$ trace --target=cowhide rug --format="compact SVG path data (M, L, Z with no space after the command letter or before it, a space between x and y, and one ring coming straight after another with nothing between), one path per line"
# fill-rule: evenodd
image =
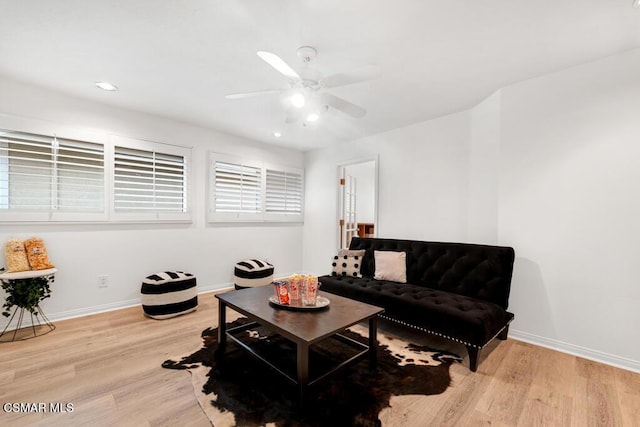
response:
M217 354L217 329L209 328L202 332L203 346L193 353L176 360L167 360L161 365L165 368L187 370L191 373L195 393L202 408L214 426L377 426L381 425L377 415L389 405L392 396L409 395L429 395L443 393L450 384L449 366L461 360L457 355L412 344L380 331L378 333L379 349L377 371L371 374L367 358L332 374L310 387L308 391L309 398L303 411L298 410L297 388L278 373L229 340L223 357ZM295 346L289 341L259 327L242 333L241 337L272 360L280 360L279 368L290 371L295 378ZM311 347L310 360L310 378L314 378L314 371L325 371L337 359L342 360L355 351L335 339L328 339ZM367 329L358 325L347 330L345 334L366 344ZM230 327L246 323L247 319L241 318L231 323Z

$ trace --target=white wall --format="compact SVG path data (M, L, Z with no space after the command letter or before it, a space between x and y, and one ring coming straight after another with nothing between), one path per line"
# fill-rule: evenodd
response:
M640 344L637 329L640 324L640 75L640 50L635 50L502 88L468 111L384 133L345 144L311 152L306 154L307 176L307 208L304 232L304 269L325 274L337 245L335 165L353 158L379 155L380 169L379 220L381 237L474 242L514 246L516 255L509 308L516 316L511 328L512 337L640 372Z
M640 316L640 49L520 83L503 89L501 96L501 160L499 206L499 241L516 247L517 258L510 307L517 316L512 329L521 338L640 370L640 345L638 329Z
M498 240L498 204L500 157L500 92L497 91L471 110L469 157L469 193L467 217L468 227L467 241L488 244L496 244Z
M106 133L193 147L193 224L156 224L38 225L32 224L0 224L0 243L14 236L22 238L38 236L44 239L52 261L58 268L51 298L41 305L52 320L138 303L141 280L147 275L160 270L173 269L189 271L196 275L200 289L214 289L229 286L233 281L233 264L249 256L267 258L274 264L277 275L300 271L302 264L302 225L211 226L205 219L207 151L223 152L290 166L303 167L303 154L297 151L267 147L259 143L155 116L124 110L65 96L46 90L7 80L0 80L0 119L48 126L63 137L65 131ZM98 289L98 275L109 274L109 287Z
M375 195L376 171L376 165L374 160L369 161L346 166L346 173L356 178L356 206L357 222L373 223L375 219L375 213L376 199Z
M330 270L330 261L338 249L338 165L355 160L379 156L378 236L382 237L424 240L463 240L466 236L466 213L468 174L468 143L470 113L463 112L365 138L349 143L308 152L305 161L305 190L307 195L305 209L303 269L316 274L327 274Z

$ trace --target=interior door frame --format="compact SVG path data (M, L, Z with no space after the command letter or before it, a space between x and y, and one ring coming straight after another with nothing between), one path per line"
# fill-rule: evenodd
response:
M379 228L378 208L379 200L379 155L373 155L365 157L356 158L343 162L337 164L335 182L337 204L335 221L336 227L334 234L334 246L340 251L340 240L341 236L340 221L342 217L343 206L342 193L340 183L343 173L343 171L346 167L362 163L374 161L374 236L378 238Z

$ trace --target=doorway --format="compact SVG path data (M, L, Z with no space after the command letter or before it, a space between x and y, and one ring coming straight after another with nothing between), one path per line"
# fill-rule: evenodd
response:
M338 217L339 243L339 249L347 249L353 237L376 237L378 229L377 224L377 159L369 159L339 165L339 213Z

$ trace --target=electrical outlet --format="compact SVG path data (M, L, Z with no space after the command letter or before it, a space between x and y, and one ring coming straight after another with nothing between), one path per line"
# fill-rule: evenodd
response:
M108 275L101 275L99 276L98 277L98 287L101 288L107 288L108 286Z

